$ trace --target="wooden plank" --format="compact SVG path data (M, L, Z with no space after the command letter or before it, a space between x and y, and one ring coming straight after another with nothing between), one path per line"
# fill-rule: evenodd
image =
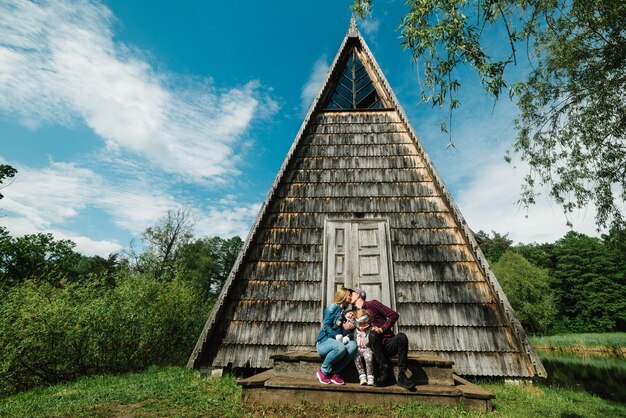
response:
M322 268L322 263L318 262L307 262L300 260L281 261L277 260L268 261L248 260L245 264L240 277L250 280L304 281L321 282Z
M461 245L465 243L464 239L457 228L453 227L446 227L448 228L426 229L416 231L415 229L403 228L405 229L394 228L391 232L391 241L393 245L403 245L407 246L412 245L423 245L450 244Z
M490 303L497 303L491 292L489 286L486 282L465 282L459 281L427 282L421 281L416 283L400 282L396 282L396 290L397 302L402 303L420 302L429 303L475 303L479 304Z
M445 262L413 262L415 261L401 262L396 260L394 263L394 270L396 278L397 287L402 288L404 286L401 282L445 282L449 281L470 282L486 282L475 261Z
M291 183L287 184L279 191L278 195L283 198L319 198L332 197L336 198L349 197L378 197L382 196L389 197L433 197L437 196L436 191L430 182L390 182L364 183L351 183L348 185L341 185L337 183Z
M467 261L474 261L474 258L465 245L459 244L451 244L447 245L441 244L436 245L394 245L392 248L393 260L397 262L413 262L436 261L446 261L450 262Z
M356 169L315 170L309 170L301 169L295 170L291 169L286 171L284 179L285 182L343 183L360 182L368 182L375 183L380 181L395 182L404 182L409 181L418 182L422 181L431 182L432 179L428 170L420 168L379 169L362 168Z
M444 202L439 197L422 197L418 198L410 197L346 197L341 199L321 198L316 199L302 198L290 198L278 199L271 207L271 212L315 212L328 214L341 213L374 213L385 214L397 212L446 212L447 209Z
M244 379L238 379L237 384L243 387L249 388L254 387L263 387L266 381L275 376L274 370L271 369L264 372L258 373L254 375Z
M303 139L302 145L317 146L333 146L385 144L402 144L414 146L414 144L406 133L393 133L348 134L320 134L310 135Z
M525 353L521 352L490 352L450 351L446 352L438 351L432 351L433 354L447 358L455 362L454 369L455 373L466 376L512 376L531 377L535 375L531 365L525 357Z
M336 156L322 157L301 156L294 159L290 166L290 170L296 170L300 169L311 170L359 169L396 169L425 168L423 161L419 156L379 156L375 157L361 156L346 156L340 157Z
M520 352L520 348L507 327L488 327L484 326L478 327L434 326L408 326L400 325L400 331L407 335L409 342L409 350L431 352L446 353L459 351L468 352ZM456 359L452 358L458 367Z
M314 301L319 304L321 300L321 287L320 282L287 280L248 280L245 285L243 290L239 295L240 300L263 300L286 301Z
M504 322L500 316L496 303L479 304L471 303L424 303L406 302L402 303L398 302L396 307L401 319L402 325L429 326L501 326Z

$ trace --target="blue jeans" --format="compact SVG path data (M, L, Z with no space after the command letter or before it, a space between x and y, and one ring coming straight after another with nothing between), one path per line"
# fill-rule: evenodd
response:
M357 351L357 344L353 341L349 341L348 344L344 344L332 338L329 338L324 341L317 343L317 352L324 360L321 367L321 371L328 374L332 371L334 373L339 373L349 364L354 361Z

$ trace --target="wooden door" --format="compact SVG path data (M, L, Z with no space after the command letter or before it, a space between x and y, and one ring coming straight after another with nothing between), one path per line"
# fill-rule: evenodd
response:
M333 302L335 292L342 287L353 288L362 288L366 291L368 300L376 299L395 310L395 300L393 286L388 221L377 219L375 220L327 220L325 224L324 257L325 264L323 286L323 307Z

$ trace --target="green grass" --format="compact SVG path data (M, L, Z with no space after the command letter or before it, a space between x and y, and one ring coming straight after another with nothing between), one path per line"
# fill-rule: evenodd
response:
M316 406L298 401L286 406L247 407L240 402L241 392L234 379L228 376L219 378L200 378L197 372L178 367L153 367L144 372L117 376L100 376L85 378L73 383L38 389L0 399L0 417L98 417L121 416L130 417L171 416L186 417L293 416L322 417L328 416L347 417L377 416L382 417L522 417L626 417L626 405L606 401L586 393L542 386L509 386L499 383L487 383L482 386L496 394L495 411L479 413L452 408L421 405L415 403L375 408L356 405L358 398L354 398L355 405L347 407Z
M577 350L594 349L602 349L611 352L618 352L626 348L626 333L599 333L577 334L569 334L550 336L535 337L530 337L531 342L535 348L553 350L564 350L573 349Z

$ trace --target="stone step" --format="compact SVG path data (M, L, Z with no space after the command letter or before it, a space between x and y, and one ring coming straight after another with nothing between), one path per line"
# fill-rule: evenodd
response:
M380 388L367 386L362 386L357 383L347 383L343 385L321 385L315 377L308 375L296 377L290 377L276 374L275 370L271 369L246 379L242 379L237 382L242 388L242 400L247 404L265 405L272 404L290 404L300 401L317 404L351 405L355 403L380 406L414 401L425 403L452 406L461 406L465 408L486 411L493 410L491 401L495 396L479 387L457 376L453 376L454 380L453 386L430 385L420 385L410 390L394 386Z
M453 361L430 355L409 354L408 359L408 370L407 374L410 379L418 385L454 386L453 369ZM314 376L323 361L315 351L291 351L274 355L270 357L274 362L274 374L278 377L285 377L294 378L306 376ZM356 367L352 364L347 367L341 374L345 381L349 383L358 383L358 378ZM397 359L393 358L395 376L397 376Z

